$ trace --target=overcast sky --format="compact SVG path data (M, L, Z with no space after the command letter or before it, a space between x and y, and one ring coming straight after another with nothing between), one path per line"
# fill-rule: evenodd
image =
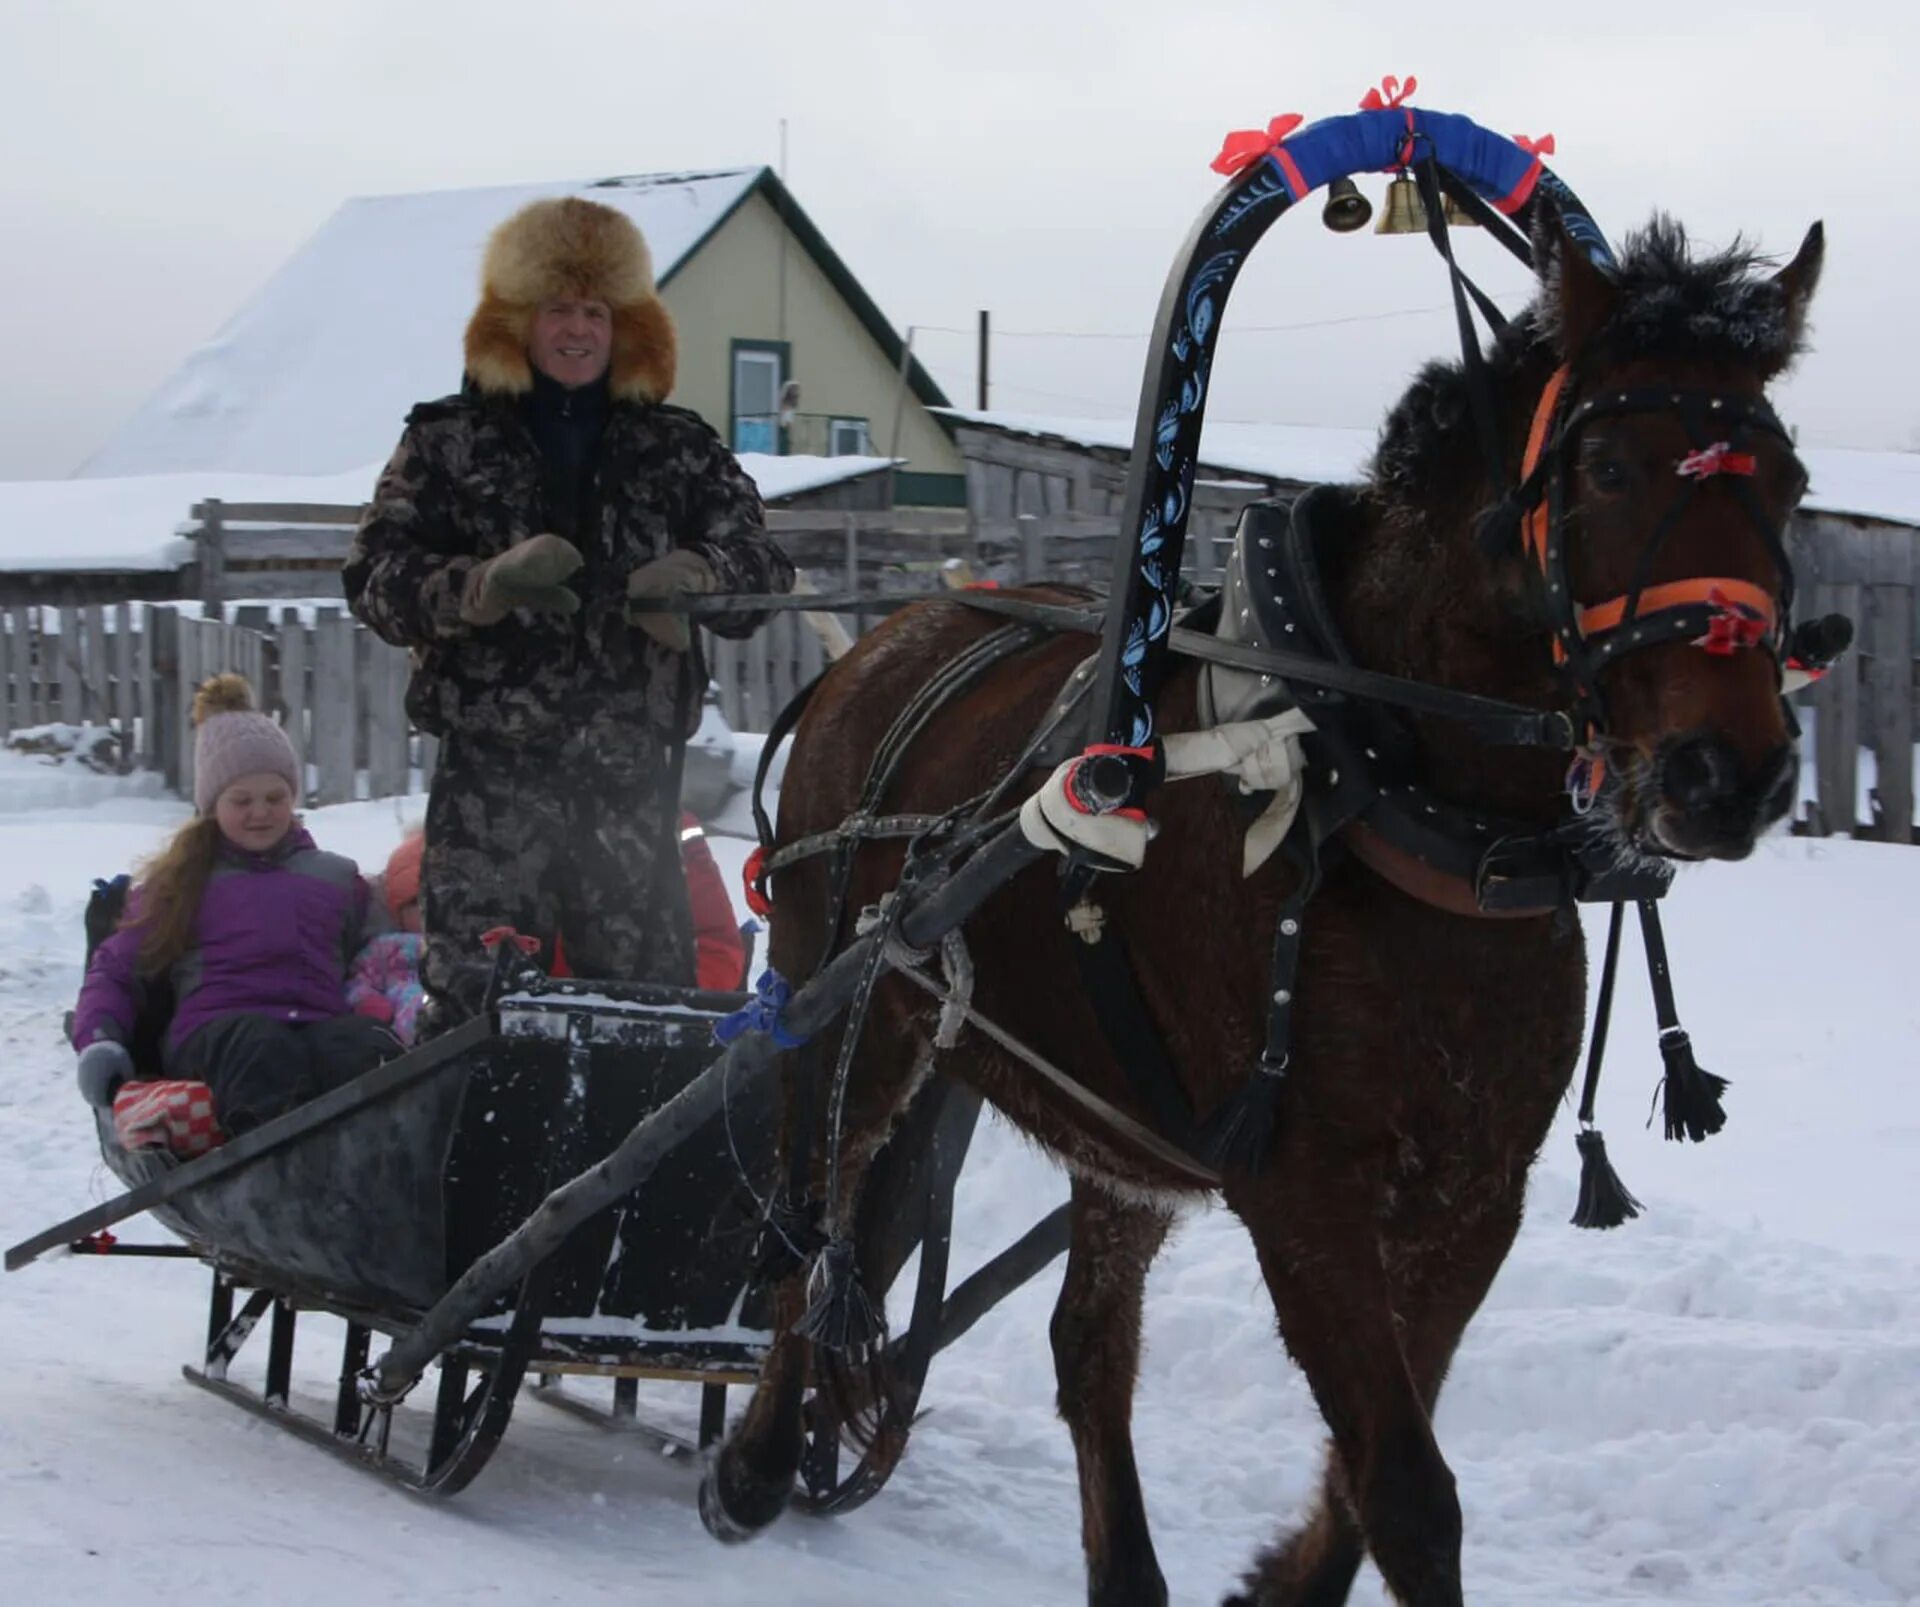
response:
M777 161L784 117L793 191L896 326L917 325L916 348L957 403L973 402L975 309L994 312L993 406L1037 413L1131 415L1158 290L1187 229L1218 184L1207 166L1227 129L1344 112L1384 73L1419 76L1418 102L1508 132L1556 135L1554 165L1616 238L1660 206L1713 244L1742 233L1785 257L1816 217L1828 227L1828 269L1814 312L1816 347L1780 400L1811 445L1920 448L1920 221L1912 165L1920 140L1920 6L1863 0L1781 8L1669 0L1367 7L1231 0L805 5L756 0L553 0L510 6L477 0L0 0L0 478L64 476L350 196ZM1371 426L1420 360L1450 350L1453 325L1438 260L1421 240L1328 236L1304 208L1270 232L1231 303L1210 417ZM1524 272L1481 242L1468 261L1509 308L1526 297Z

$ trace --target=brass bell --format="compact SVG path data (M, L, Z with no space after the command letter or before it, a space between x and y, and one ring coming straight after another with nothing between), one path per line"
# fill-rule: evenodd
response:
M1457 204L1451 195L1443 197L1443 218L1449 228L1481 227L1478 219Z
M1391 181L1388 187L1384 211L1374 231L1378 235L1421 234L1427 231L1427 216L1414 179L1403 172Z
M1371 218L1373 210L1371 204L1350 178L1333 179L1328 188L1328 196L1323 208L1323 225L1331 231L1338 233L1354 232L1364 227Z

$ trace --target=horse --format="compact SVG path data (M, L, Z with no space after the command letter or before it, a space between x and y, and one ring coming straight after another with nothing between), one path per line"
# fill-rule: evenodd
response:
M1825 246L1819 224L1779 271L1744 247L1696 253L1679 224L1657 214L1606 270L1549 214L1533 227L1538 295L1489 348L1482 372L1504 461L1534 463L1518 503L1482 450L1467 365L1430 363L1391 409L1321 581L1356 665L1440 687L1583 716L1587 830L1617 864L1740 859L1791 804L1798 765L1774 627L1791 602L1783 533L1807 481L1783 429L1753 429L1740 452L1700 438L1699 420L1772 418L1763 393L1799 352ZM1285 1346L1310 1386L1329 1431L1317 1500L1303 1522L1255 1559L1230 1602L1240 1607L1325 1607L1342 1602L1368 1555L1396 1600L1425 1607L1461 1604L1461 1509L1432 1417L1452 1357L1520 1228L1531 1167L1567 1090L1583 1036L1587 978L1583 932L1565 904L1490 917L1410 876L1359 836L1321 867L1298 957L1290 1059L1265 1157L1220 1171L1216 1192L1249 1233ZM961 1080L1062 1162L1071 1176L1071 1248L1050 1329L1061 1413L1078 1463L1088 1601L1103 1607L1166 1602L1130 1441L1144 1281L1179 1206L1209 1188L1136 1135L1156 1119L1132 1088L1079 979L1052 860L1021 871L968 920L973 1008L1127 1119L1106 1124L979 1030L935 1053L934 1002L898 975L882 974L849 1064L834 1205L853 1199L892 1125L934 1071ZM1129 956L1140 1001L1195 1111L1229 1100L1263 1050L1274 928L1305 870L1284 854L1244 873L1245 802L1218 781L1163 786L1152 796L1157 832L1139 870L1097 877L1092 897ZM1003 621L951 600L903 609L830 668L798 723L779 803L779 843L830 832L855 810L869 764L913 692ZM1054 634L993 665L926 717L884 797L885 809L939 815L1015 764L1085 653L1085 639ZM808 1280L800 1268L779 1289L775 1339L751 1403L704 1478L702 1514L721 1538L745 1538L784 1508L801 1459L806 1386L818 1348L801 1325ZM1549 828L1572 812L1566 754L1499 747L1448 719L1419 713L1405 723L1435 797ZM830 870L815 857L776 873L770 963L789 977L812 975L837 940ZM847 869L847 907L878 906L907 862L899 841L865 841ZM1200 720L1200 666L1173 667L1156 695L1159 730L1188 731ZM1657 628L1660 598L1712 593L1714 628ZM827 1186L818 1121L803 1140L790 1101L784 1143L802 1146L814 1190ZM1016 595L1059 604L1077 594L1038 587ZM1586 652L1608 623L1618 652Z

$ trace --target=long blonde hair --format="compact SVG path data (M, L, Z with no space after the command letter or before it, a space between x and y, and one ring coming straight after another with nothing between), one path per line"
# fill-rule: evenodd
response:
M123 923L141 931L138 968L142 974L157 975L169 970L193 945L196 919L222 837L215 817L201 815L182 826L164 848L140 866L136 882L139 910Z

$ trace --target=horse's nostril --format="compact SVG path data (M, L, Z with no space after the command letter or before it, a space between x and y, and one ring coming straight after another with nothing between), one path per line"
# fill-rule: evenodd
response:
M1717 738L1697 737L1681 742L1669 754L1662 772L1663 790L1671 802L1684 811L1692 812L1708 808L1733 794L1739 786L1737 757L1729 745Z

